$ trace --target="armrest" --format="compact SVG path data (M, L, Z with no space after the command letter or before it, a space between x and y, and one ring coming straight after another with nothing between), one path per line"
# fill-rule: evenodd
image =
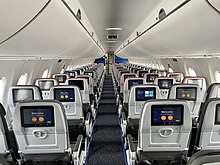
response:
M83 135L79 135L77 138L77 140L73 150L73 152L76 152L80 150L81 144L83 139Z
M91 119L91 113L89 112L88 112L85 120L85 124L87 124L88 123L89 124L90 123L90 119ZM89 123L88 123L89 122Z
M122 112L122 123L125 123L127 120L126 116L124 112Z
M131 134L127 135L128 144L130 151L131 152L135 152L135 148L131 135L129 135Z
M89 138L91 136L92 128L92 124L91 120L92 122L91 117L91 112L88 112L87 116L86 117L85 124L86 130L86 134Z

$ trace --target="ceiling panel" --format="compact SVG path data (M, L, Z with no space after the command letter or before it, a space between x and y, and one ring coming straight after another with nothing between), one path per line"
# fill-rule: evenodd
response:
M81 5L89 20L95 32L102 44L106 51L115 51L131 34L140 24L151 12L162 0L105 0L80 0ZM108 42L107 35L110 34L115 34L119 36L117 42ZM121 28L121 31L106 31L105 28Z

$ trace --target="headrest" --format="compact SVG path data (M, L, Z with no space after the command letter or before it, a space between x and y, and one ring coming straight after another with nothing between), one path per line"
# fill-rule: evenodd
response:
M6 114L6 113L5 109L1 103L0 104L0 114L1 116L5 116Z

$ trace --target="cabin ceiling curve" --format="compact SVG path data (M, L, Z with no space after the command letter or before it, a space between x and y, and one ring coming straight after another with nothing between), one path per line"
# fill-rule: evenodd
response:
M46 58L85 58L89 57L94 56L94 58L102 56L105 54L101 46L95 38L87 31L85 23L83 26L83 22L81 22L73 15L78 11L72 10L72 3L70 7L68 2L57 0L44 0L34 1L26 0L22 0L17 3L13 3L9 1L1 1L0 6L1 12L5 13L0 14L0 20L3 27L0 31L0 57L15 56L30 56ZM5 18L4 14L8 15L12 15L10 19ZM84 19L87 16L83 15ZM79 8L81 6L76 6Z

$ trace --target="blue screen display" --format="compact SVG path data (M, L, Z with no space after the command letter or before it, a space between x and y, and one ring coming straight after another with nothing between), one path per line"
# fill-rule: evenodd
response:
M127 80L129 81L128 84L128 90L130 90L132 86L136 85L143 84L143 80Z
M145 74L149 72L145 70L146 71L139 71L139 77L143 77L144 75Z
M90 76L93 77L93 72L85 72L85 74Z
M170 125L183 125L183 105L152 105L151 110L151 125L153 126Z
M74 102L75 100L75 96L74 89L62 88L58 89L54 89L54 99L62 102Z
M21 107L21 125L24 127L50 127L55 125L54 120L54 107L52 106L23 106L25 107Z
M150 99L156 99L156 89L154 88L136 88L136 101L146 101Z

